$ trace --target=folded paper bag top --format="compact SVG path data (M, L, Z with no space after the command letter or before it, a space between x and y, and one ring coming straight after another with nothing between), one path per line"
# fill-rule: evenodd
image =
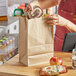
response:
M42 64L49 63L50 58L53 57L53 53L54 55L53 50L53 36L52 38L53 31L51 34L51 30L53 30L50 25L49 27L44 21L41 16L40 18L27 19L27 17L20 17L20 27L19 32L20 30L19 37L19 61L25 65L30 66L38 65Z

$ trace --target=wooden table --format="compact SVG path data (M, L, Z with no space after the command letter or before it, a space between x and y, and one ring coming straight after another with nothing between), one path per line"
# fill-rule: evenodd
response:
M40 68L48 65L48 64L41 65L29 67L23 66L23 64L19 63L19 55L16 56L10 60L5 64L1 66L0 67L0 76L39 76L39 72ZM59 75L60 76L76 76L76 70L72 69L71 65L72 67L71 58L72 60L71 56L72 54L71 53L67 53L59 52L60 53L55 53L55 56L61 57L63 60L63 64L66 65L67 65L68 71L67 73Z

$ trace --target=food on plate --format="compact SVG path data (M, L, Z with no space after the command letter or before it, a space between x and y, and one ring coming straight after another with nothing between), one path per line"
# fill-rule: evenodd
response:
M41 69L40 72L40 76L50 76L62 74L67 72L66 66L58 65L51 65L53 66L48 66Z

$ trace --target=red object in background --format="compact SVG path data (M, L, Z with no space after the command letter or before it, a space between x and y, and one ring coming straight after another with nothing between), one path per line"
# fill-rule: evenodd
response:
M58 11L58 14L63 17L69 20L75 24L76 24L76 20L74 20L74 16L76 15L76 0L61 0ZM54 42L54 51L62 51L62 49L64 38L66 33L70 33L70 32L66 27L60 26L56 26L56 30Z
M63 60L59 57L52 57L50 60L50 65L62 65L63 64Z
M25 7L23 7L19 6L18 9L22 9L25 10Z
M24 4L21 5L17 8L20 9L25 10L25 7L26 9L26 13L27 12L30 10L32 10L31 6L29 5L28 4L27 9L26 6L27 4L26 5Z
M25 10L25 4L23 4L19 6L18 9L22 9Z

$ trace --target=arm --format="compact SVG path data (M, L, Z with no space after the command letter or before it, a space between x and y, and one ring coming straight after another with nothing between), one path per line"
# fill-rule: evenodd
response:
M70 21L60 16L59 15L59 20L58 25L63 26L65 26L68 30L72 32L76 32L76 25ZM43 10L44 9L55 6L59 4L61 0L39 0L40 6ZM53 21L48 21L46 22L50 24L48 25L52 25L53 24L54 25ZM57 24L57 23L56 22L56 24Z
M59 4L61 0L39 0L40 6L43 10L44 9L55 6Z
M59 15L59 24L60 26L64 26L71 32L76 32L76 25L67 19L64 18Z
M71 32L76 32L76 25L70 21L68 21L67 25L65 27Z

